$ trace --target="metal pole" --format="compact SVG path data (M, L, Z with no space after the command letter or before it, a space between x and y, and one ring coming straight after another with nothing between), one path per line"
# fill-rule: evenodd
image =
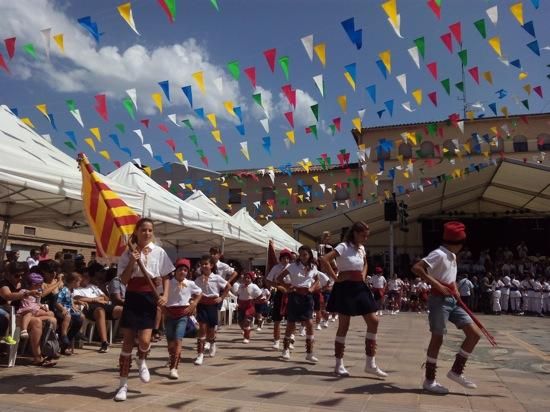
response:
M390 279L393 276L394 272L394 222L392 221L390 222L389 223L389 232L390 236L389 243L390 250L389 251L390 267L390 271L389 275Z

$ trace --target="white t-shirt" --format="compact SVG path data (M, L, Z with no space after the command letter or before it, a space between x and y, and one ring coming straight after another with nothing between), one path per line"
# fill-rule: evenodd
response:
M234 271L232 267L225 263L220 261L219 260L216 264L216 273L226 280L229 280Z
M400 291L403 285L403 281L401 279L397 278L398 279L390 279L388 282L388 289L391 291Z
M304 265L300 262L295 263L291 264L287 267L288 275L285 279L286 281L287 277L290 284L295 287L304 287L308 288L312 286L315 280L319 278L319 272L314 264L311 269L307 270Z
M457 270L457 266L456 255L441 245L439 248L434 250L426 257L422 259L428 266L427 273L437 280L445 284L452 284L456 282Z
M201 275L195 279L196 285L202 290L203 296L211 298L212 297L219 297L222 292L226 286L228 282L219 275L211 273L208 277Z
M468 279L464 278L459 281L457 285L460 296L471 296L471 293L474 288L474 286L472 282Z
M359 248L344 242L338 244L335 248L338 254L335 260L339 271L343 272L346 271L363 271L365 264L366 256L366 252L364 246L360 244Z
M36 260L31 257L28 257L26 261L30 270L32 268L39 265L39 260Z
M373 288L379 289L383 289L387 283L385 277L382 275L381 275L376 274L371 277L371 283Z
M276 282L277 280L278 275L283 272L283 270L287 269L290 264L284 265L281 263L277 263L279 264L274 265L266 277L267 280L271 282Z
M153 243L149 243L141 252L141 260L152 278L163 277L168 275L175 270L175 268L164 249ZM118 264L117 275L120 277L123 272L128 265L130 258L131 252L127 250L120 256ZM132 273L131 278L138 278L144 276L138 264L136 262Z
M251 283L247 286L243 283L233 288L233 293L237 296L239 300L250 300L258 298L262 295L262 291L255 283Z
M189 301L193 295L198 295L202 293L202 290L191 280L185 279L183 283L183 287L179 287L180 283L174 278L171 278L169 286L169 293L166 306L168 307L177 306L189 306Z
M96 298L101 297L106 295L101 290L101 289L94 285L90 284L88 286L80 288L75 288L73 291L72 296L74 297L78 296L88 298Z
M330 280L329 276L322 272L318 271L318 273L320 284L321 289L331 283L331 278Z

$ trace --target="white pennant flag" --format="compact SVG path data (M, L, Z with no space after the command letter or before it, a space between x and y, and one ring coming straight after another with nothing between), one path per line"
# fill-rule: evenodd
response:
M331 195L333 193L333 189L332 188L328 188L326 189Z
M396 78L399 83L405 94L407 94L407 83L406 74L404 73L397 76L396 77Z
M463 135L464 133L464 120L461 120L457 122L458 127Z
M419 188L422 193L424 190L424 189L423 185L419 184L418 188Z
M365 163L361 165L361 166L363 170L364 175L367 171L367 167L369 166Z
M140 168L142 167L141 160L139 158L136 158L132 159L133 163L136 163Z
M419 54L418 48L415 46L408 49L408 52L411 57L416 65L418 69L420 69L420 65Z
M413 109L412 110L410 101L408 101L403 103L402 102L402 107L409 112L412 112L416 110L417 109Z
M241 150L241 152L247 160L250 160L250 158L248 150L247 142L245 140L244 142L240 142Z
M52 142L51 136L49 134L46 134L42 135L42 137L43 138L51 144Z
M45 48L47 57L49 60L50 54L51 38L51 28L47 28L49 29L45 29L41 30L41 33L43 37L45 44Z
M130 90L126 90L126 92L132 101L136 110L136 112L138 107L137 104L137 93L136 89L128 89Z
M70 112L76 120L80 125L80 126L84 128L84 126L80 113L79 109L74 109L76 110L70 111Z
M301 41L303 45L310 60L311 61L313 61L313 43L314 39L312 34L301 38Z
M260 201L257 201L253 202L254 205L258 210L260 207L261 202Z
M497 24L498 20L498 6L496 5L486 10L486 12L491 22L495 25Z
M394 22L390 19L392 18L388 18L388 21L394 30L394 31L398 37L403 38L403 37L400 32L400 14L397 14L396 19L396 23L394 26Z
M152 158L153 156L153 152L152 148L150 144L145 144L141 146L148 151L150 154Z
M366 158L370 158L371 152L371 147L367 147L365 150L365 152Z
M188 170L188 161L186 160L185 159L182 163L184 166L186 170L187 172Z
M223 81L222 77L217 77L219 78L214 79L214 84L217 90L221 93L223 93Z
M275 184L275 173L273 169L269 169L271 170L267 170L269 171L267 172L272 182L272 184Z
M171 187L172 183L172 181L170 180L166 180L166 183L168 188Z
M177 123L177 121L176 114L171 114L167 116L169 120L173 122L177 127L181 127L182 126Z
M269 133L269 121L266 117L266 119L261 119L260 121L266 133Z
M320 74L312 77L316 85L319 90L321 95L324 97L324 83L323 76L324 75Z
M359 110L358 111L358 115L361 120L363 120L366 110L365 109L361 109Z
M142 132L140 129L137 129L132 131L137 134L137 135L140 139L142 144L143 144L144 140Z

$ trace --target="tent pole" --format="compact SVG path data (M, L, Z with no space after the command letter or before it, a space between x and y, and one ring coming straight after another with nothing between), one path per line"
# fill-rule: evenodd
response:
M221 252L222 256L224 254L225 238L226 237L222 237L221 242Z
M2 232L1 236L0 245L0 261L3 261L6 249L7 243L9 237L9 233L11 224L8 217L3 222Z

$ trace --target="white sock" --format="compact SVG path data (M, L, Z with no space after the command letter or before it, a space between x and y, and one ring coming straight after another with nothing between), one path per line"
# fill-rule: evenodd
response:
M375 356L371 357L367 356L366 358L367 366L370 368L376 368Z
M471 354L472 353L469 353L465 351L461 348L458 353L461 356L467 359L468 359Z
M128 381L128 377L120 377L120 387L125 386L123 385L127 385Z
M147 367L146 362L146 360L144 359L139 359L138 357L137 362L139 370L140 369L145 368Z
M432 358L428 356L427 355L426 363L430 363L435 364L437 363L437 358Z
M345 344L346 340L346 336L340 337L342 336L336 336L335 339L336 342L343 344Z
M336 366L337 368L341 366L343 366L343 358L336 358Z

